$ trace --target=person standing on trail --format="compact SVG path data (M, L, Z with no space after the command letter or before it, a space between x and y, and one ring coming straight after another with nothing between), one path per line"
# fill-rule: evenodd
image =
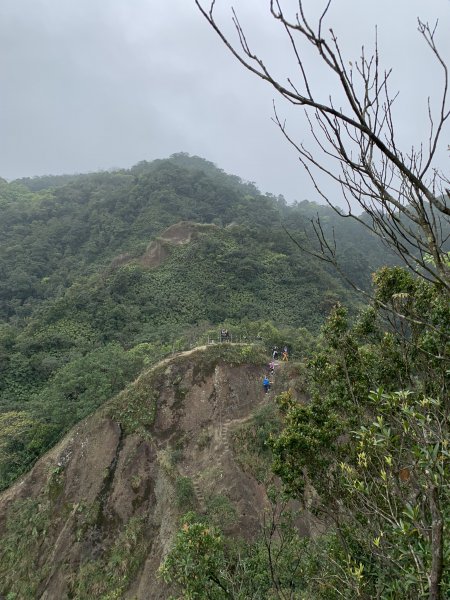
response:
M276 360L278 357L278 347L276 346L274 346L272 356L273 360Z
M287 362L289 357L288 356L288 347L286 346L285 345L283 351L282 356L282 360Z
M263 387L265 391L265 393L268 393L270 389L270 382L268 378L266 376L263 381Z

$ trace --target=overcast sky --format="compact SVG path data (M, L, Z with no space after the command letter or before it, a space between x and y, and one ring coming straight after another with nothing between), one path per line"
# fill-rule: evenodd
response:
M285 195L288 200L318 199L296 157L271 120L274 92L238 65L196 9L193 0L0 0L0 175L9 180L24 176L81 172L131 166L141 160L151 160L182 151L204 157L225 170L257 184L262 191ZM376 23L383 65L394 67L392 87L401 91L396 116L400 139L406 144L422 142L425 135L427 93L434 96L441 88L441 79L430 52L417 33L417 16L434 22L439 17L438 39L443 56L450 62L450 0L335 0L327 23L336 30L349 61L359 56L361 44L371 47ZM279 27L264 15L269 0L235 0L235 4L251 42L283 76L291 72L287 48ZM301 113L292 111L280 101L277 105L300 140L307 140L308 132ZM316 87L324 98L333 91L334 81L317 70ZM440 166L449 172L448 150L450 137L448 127L439 156ZM216 0L222 23L229 23L231 16L229 0ZM320 4L318 0L305 0L308 11ZM295 0L284 0L285 7L296 7Z

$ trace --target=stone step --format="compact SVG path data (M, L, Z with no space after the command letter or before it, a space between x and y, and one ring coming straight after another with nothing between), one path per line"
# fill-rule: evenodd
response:
M192 478L193 486L193 487L199 506L203 513L206 509L206 505L205 498L201 489L201 485L199 481L196 477Z
M222 424L221 431L221 437L224 447L226 451L230 451L229 440L229 422L226 422Z

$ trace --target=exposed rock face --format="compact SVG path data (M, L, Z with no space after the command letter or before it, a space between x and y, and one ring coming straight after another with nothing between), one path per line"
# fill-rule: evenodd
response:
M186 221L182 221L167 228L161 235L150 242L147 247L143 255L136 259L129 254L121 254L115 257L108 266L113 270L127 264L136 263L147 268L158 268L169 257L174 247L190 243L193 238L203 231L216 228L216 226L211 224L202 224Z
M173 247L191 242L192 238L202 230L214 228L214 225L199 224L187 221L183 221L169 227L157 238L149 244L144 255L137 261L142 265L149 268L155 268L161 265L167 258L170 254Z
M203 511L211 498L220 495L227 498L236 511L236 520L228 526L228 531L251 539L257 531L257 523L266 503L264 490L252 476L242 471L235 461L228 442L230 431L260 405L268 401L261 388L263 362L232 366L210 348L185 354L165 362L143 375L128 389L96 413L79 424L54 448L38 462L29 474L0 496L0 594L16 593L15 598L57 600L101 597L146 600L167 598L170 592L156 575L161 559L168 550L181 515L188 508L179 493L179 483L188 482L193 493L189 501L197 512Z

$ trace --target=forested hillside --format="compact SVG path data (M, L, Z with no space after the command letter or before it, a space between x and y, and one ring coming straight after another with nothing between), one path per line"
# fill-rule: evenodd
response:
M367 236L362 228L344 223L329 209L306 202L288 207L283 199L264 196L251 184L242 183L237 177L227 175L206 160L176 154L172 159L139 164L129 170L68 177L46 177L20 180L9 184L2 182L0 188L2 219L0 225L1 246L0 265L2 273L0 295L3 318L29 316L35 305L46 299L57 297L77 278L106 268L117 255L125 253L135 256L142 254L150 240L172 224L186 220L201 223L212 223L224 228L232 223L241 228L240 240L246 240L250 246L253 237L277 252L292 252L292 247L280 228L282 222L292 226L295 231L311 234L309 219L320 213L327 227L335 227L344 260L349 270L359 274L384 263L386 257L378 242Z
M332 210L306 202L288 207L283 199L263 195L253 186L225 173L204 159L178 154L169 159L141 163L129 170L84 175L35 178L0 184L1 221L0 278L0 399L2 426L0 485L6 486L63 432L128 383L144 365L171 350L199 341L225 323L243 335L262 335L266 343L274 342L277 328L291 328L290 340L295 351L305 345L309 332L315 332L337 300L355 308L359 299L331 267L300 252L284 231L283 226L304 243L314 243L310 220L318 212L326 228L334 228L341 250L343 267L360 286L370 285L369 270L390 260L383 247L356 224L341 222ZM164 239L165 230L181 222L181 239ZM160 259L151 258L157 244Z
M448 529L448 334L450 321L448 291L438 278L432 255L423 257L430 270L421 278L398 266L377 237L360 224L338 217L340 212L305 201L288 207L283 199L260 194L254 186L226 174L206 160L182 154L110 173L28 179L0 185L1 210L0 441L0 486L7 489L0 497L0 591L13 600L20 598L167 598L172 591L191 598L298 598L304 600L443 599L450 591ZM272 346L289 346L290 362L275 366L269 395L260 387ZM317 227L337 245L341 277L329 262L318 260ZM221 327L228 328L237 344L213 344ZM362 299L346 281L370 291L371 302ZM444 270L450 267L444 245L442 252ZM49 449L28 475L14 484ZM204 348L178 354L201 344Z

